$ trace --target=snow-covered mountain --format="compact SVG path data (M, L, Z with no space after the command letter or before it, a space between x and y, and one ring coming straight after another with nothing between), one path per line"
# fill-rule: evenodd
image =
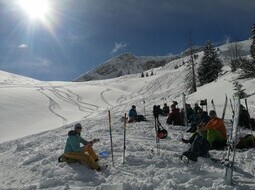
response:
M88 72L80 76L73 81L77 82L81 82L94 80L98 80L114 78L129 74L135 74L139 73L146 72L150 75L154 68L160 67L165 65L170 62L181 58L185 59L185 57L189 56L189 48L178 55L172 56L136 56L130 53L126 53L115 57L102 64ZM251 40L246 40L248 41L243 41L238 43L242 46L240 53L242 56L246 56L250 54L249 50L251 42ZM228 55L228 51L229 43L216 47L219 51L219 52L224 60ZM199 54L203 51L203 47L199 46L193 46L193 54Z
M186 133L187 127L167 125L165 116L159 118L162 124L168 131L168 137L160 142L160 156L156 150L154 120L152 114L153 104L162 105L166 102L170 105L174 99L178 102L178 106L183 107L180 94L184 91L184 78L186 74L186 65L182 64L190 58L185 57L167 63L164 67L153 68L156 75L141 78L140 73L121 76L117 78L85 82L43 82L0 71L0 122L0 190L10 189L17 190L50 189L54 190L67 189L109 189L113 190L142 189L187 189L191 190L204 189L224 189L228 190L255 189L255 151L252 149L237 153L234 174L234 186L227 185L224 181L224 168L221 164L213 162L206 158L199 158L198 162L187 165L180 161L179 156L182 152L188 149L189 145L179 142L180 137L188 138L190 134ZM102 151L110 151L108 109L111 113L114 158L114 167L111 162L111 156L99 159L99 165L109 164L109 170L102 172L91 171L88 167L75 164L58 163L56 158L63 153L68 131L72 129L76 122L80 122L83 126L82 136L86 139L100 138L100 142L94 145L94 149L98 153ZM197 92L187 97L187 102L193 104L203 99L214 100L218 116L222 113L225 96L232 97L233 93L233 81L237 79L237 74L231 72L229 67L226 63L218 80L197 88ZM134 103L137 107L137 111L147 116L148 122L127 124L127 135L125 165L123 163L123 123L121 119ZM239 80L249 96L248 100L250 115L255 118L255 79ZM228 104L225 119L228 131L230 131L230 121L232 114L230 106ZM226 151L217 151L213 150L209 152L213 157L221 159L226 155ZM249 41L244 42L248 53ZM220 46L219 51L224 52L224 46ZM197 62L201 59L202 51L198 56ZM251 133L243 129L240 133ZM212 109L212 105L208 105L208 110ZM178 68L173 67L178 64Z
M143 73L141 72L162 66L163 66L167 63L178 58L178 56L155 56L157 57L149 56L136 56L130 53L127 53L120 55L113 58L104 63L88 72L80 76L76 79L73 81L78 82L106 79L114 78L125 75L130 74Z

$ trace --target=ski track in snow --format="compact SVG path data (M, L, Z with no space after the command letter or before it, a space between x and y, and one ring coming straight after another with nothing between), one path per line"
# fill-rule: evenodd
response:
M49 99L49 105L48 107L51 113L52 113L63 120L63 125L66 125L68 121L67 118L64 117L59 114L54 110L57 108L61 108L59 104L46 94L42 91L44 91L44 88L39 88L41 89L36 90L45 96Z
M113 107L113 105L108 102L105 98L104 95L105 92L111 91L111 89L107 89L103 91L100 93L101 98L105 104L110 105L108 106Z

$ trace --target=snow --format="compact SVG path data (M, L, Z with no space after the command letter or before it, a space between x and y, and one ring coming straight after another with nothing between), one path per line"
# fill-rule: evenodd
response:
M160 142L160 155L158 155L155 138L154 119L152 115L152 108L155 103L162 106L165 100L170 104L176 100L181 108L181 94L184 88L185 66L174 69L175 64L181 65L184 59L174 61L163 67L154 69L155 75L148 77L140 78L140 74L127 75L114 79L93 81L80 83L70 82L44 82L0 71L0 90L1 96L0 103L1 107L0 112L1 129L0 138L0 189L21 189L25 190L42 189L58 190L63 189L101 189L106 190L149 189L230 189L255 189L255 153L253 148L236 154L236 162L234 174L234 186L227 185L224 181L224 167L219 163L215 163L207 158L199 158L197 162L187 165L180 161L179 156L182 152L187 150L189 146L178 141L182 137L189 137L186 127L165 125L166 117L159 118L162 124L168 131L168 137ZM111 152L109 135L108 110L111 110L114 159L114 167L110 156L99 160L100 165L110 165L105 171L97 172L91 170L86 166L75 164L58 163L57 159L63 152L68 131L72 129L76 122L80 122L83 126L82 136L86 139L100 138L100 141L93 146L97 153L104 151ZM217 112L221 115L226 94L231 99L233 94L233 82L236 78L236 74L230 72L230 68L226 65L221 75L216 81L198 88L198 92L187 96L187 103L193 104L203 99L208 98L208 110L212 108L209 102L214 99ZM134 103L137 107L137 111L144 115L144 105L147 122L127 124L127 135L125 164L123 164L123 123L121 119ZM254 85L255 79L240 81L249 96L248 100L251 116L255 118L255 98ZM213 150L209 153L215 158L222 159L227 151L219 151ZM228 103L225 119L229 130L232 113ZM242 130L241 133L250 133L250 131Z

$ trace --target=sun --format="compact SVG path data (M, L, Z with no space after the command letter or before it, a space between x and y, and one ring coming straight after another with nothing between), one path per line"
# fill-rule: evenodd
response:
M49 4L47 0L19 0L19 3L20 5L29 16L32 19L45 19L45 18L49 12L50 9Z

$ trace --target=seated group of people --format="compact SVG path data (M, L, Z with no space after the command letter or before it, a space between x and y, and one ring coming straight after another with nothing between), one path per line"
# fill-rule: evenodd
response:
M209 115L204 111L196 104L194 109L189 116L190 128L186 131L192 133L191 137L187 139L182 138L181 141L185 143L190 143L191 145L190 149L182 154L187 157L191 160L197 161L197 157L207 157L210 149L223 149L226 145L227 133L226 128L222 119L217 117L216 113L213 109L209 113ZM101 168L98 162L98 157L91 146L99 139L95 139L91 141L87 141L81 137L82 126L79 122L74 126L74 130L69 131L64 152L59 158L59 162L65 162L69 163L78 161L82 164L87 165L91 168L100 172ZM171 114L177 113L180 109L176 107L178 102L174 102L171 106L172 111L173 112L169 113L169 108L166 103L164 105L165 109L161 110L155 105L153 109L157 108L157 110L160 110L159 113L169 115L168 119L170 124L177 124L181 125L182 117L181 113L178 118L180 120L173 120ZM255 137L252 135L247 135L243 137L236 147L239 148L255 147ZM136 106L133 105L129 112L129 117L128 121L129 123L133 122L146 121L146 118L142 115L138 115L136 111ZM243 126L243 122L240 117L240 126ZM191 106L187 105L187 110L191 108ZM239 118L243 112L241 110ZM81 143L84 146L80 146Z
M190 143L191 145L190 149L182 154L184 155L190 159L196 161L199 156L205 157L208 156L209 150L212 149L216 149L218 150L223 149L226 145L227 137L227 133L226 128L224 122L221 118L218 118L215 111L213 110L210 111L208 117L207 113L202 110L198 110L198 115L200 115L200 117L196 122L191 124L191 126L187 132L193 132L192 136L188 139L180 139L185 143Z

